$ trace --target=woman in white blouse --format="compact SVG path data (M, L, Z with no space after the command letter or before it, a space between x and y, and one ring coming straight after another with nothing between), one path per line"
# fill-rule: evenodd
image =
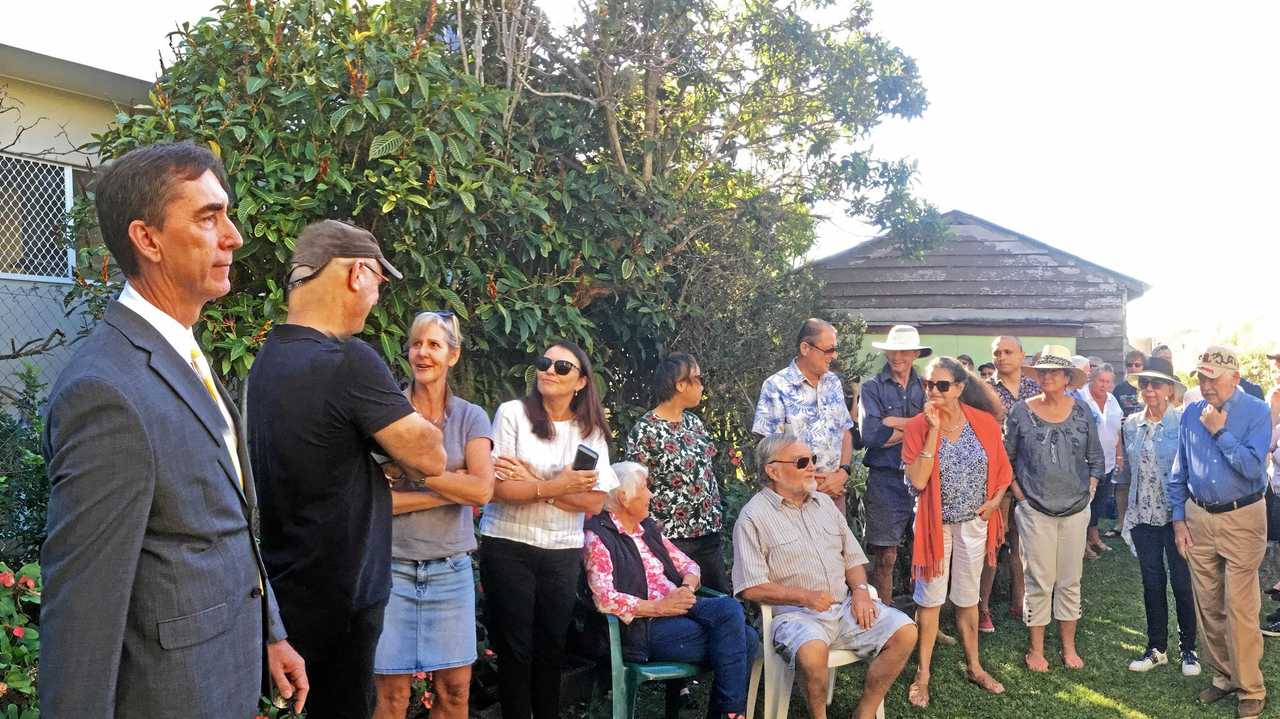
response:
M502 404L495 414L493 431L496 478L493 501L485 507L479 529L482 539L479 556L489 638L497 657L499 693L504 719L555 719L559 714L559 688L564 646L582 568L583 518L601 512L608 491L618 485L610 466L607 441L610 433L585 351L572 342L558 341L535 360L536 383L528 396ZM596 469L575 471L572 467L580 443L598 453Z

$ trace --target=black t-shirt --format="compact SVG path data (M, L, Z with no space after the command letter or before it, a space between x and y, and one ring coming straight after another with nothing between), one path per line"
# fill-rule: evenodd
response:
M390 588L391 505L388 484L369 452L379 450L371 435L414 411L379 355L363 340L334 338L304 326L283 324L274 328L255 359L248 380L247 416L250 448L260 509L262 554L272 585L282 603L298 606L359 610L388 599Z

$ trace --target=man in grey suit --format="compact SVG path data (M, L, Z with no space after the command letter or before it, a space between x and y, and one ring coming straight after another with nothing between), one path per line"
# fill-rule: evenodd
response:
M263 681L263 653L278 691L301 707L309 690L303 662L287 641L254 538L256 499L242 423L232 400L213 374L191 330L206 303L229 292L232 252L244 243L229 219L226 172L210 151L188 143L137 148L109 165L96 182L96 204L103 238L128 282L55 383L48 403L44 448L51 485L46 541L40 558L45 579L41 625L40 697L44 716L52 719L189 717L247 719L255 715Z

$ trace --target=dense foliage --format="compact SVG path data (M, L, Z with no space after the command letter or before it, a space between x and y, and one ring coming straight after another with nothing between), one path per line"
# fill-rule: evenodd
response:
M390 286L369 321L365 336L403 371L403 335L415 310L449 308L461 317L468 351L456 377L459 391L488 407L524 391L528 359L556 337L569 337L590 348L619 431L649 399L646 387L653 362L670 349L690 349L701 358L712 405L706 411L723 440L740 440L761 379L786 361L799 320L819 312L817 283L798 263L814 242L811 202L838 198L901 239L904 251L917 251L941 233L936 213L907 192L912 168L900 162L878 162L856 145L886 115L912 116L924 108L923 91L910 58L865 30L870 14L864 3L828 27L806 21L807 4L750 3L730 9L703 2L601 2L580 26L554 31L532 4L519 0L451 5L400 0L374 5L333 0L245 1L226 6L173 36L177 59L153 89L151 107L120 114L99 142L107 159L145 143L186 139L210 145L227 165L245 245L236 258L233 294L208 306L199 330L220 371L231 379L245 375L271 324L285 318L281 279L293 239L306 223L323 218L349 218L373 231L407 279ZM81 263L81 299L104 294L102 258L89 252Z

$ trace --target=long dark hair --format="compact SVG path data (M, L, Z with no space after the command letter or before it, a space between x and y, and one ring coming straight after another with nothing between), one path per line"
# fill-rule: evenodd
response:
M934 367L941 367L951 375L953 381L962 383L963 388L959 399L961 403L990 414L999 421L1004 419L1005 412L1004 407L991 386L977 375L967 370L957 359L947 356L938 356L930 362L926 369L926 376L930 375Z
M584 388L576 393L571 400L570 407L574 415L574 419L583 437L589 437L598 429L606 440L612 437L594 380L591 362L588 356L580 346L568 340L558 340L547 348L560 347L573 354L583 377L586 381ZM540 391L535 381L528 394L521 399L526 415L530 422L534 435L544 440L552 439L555 433L554 426L547 414Z

